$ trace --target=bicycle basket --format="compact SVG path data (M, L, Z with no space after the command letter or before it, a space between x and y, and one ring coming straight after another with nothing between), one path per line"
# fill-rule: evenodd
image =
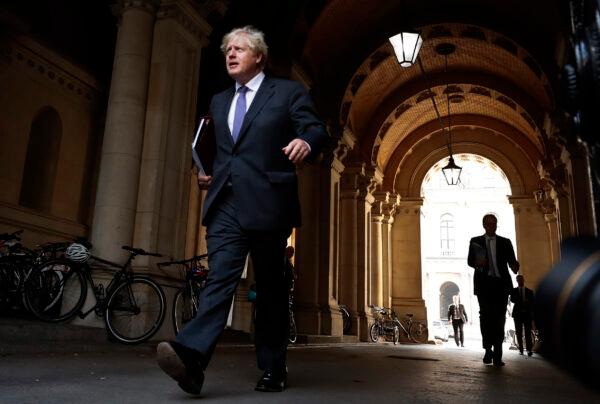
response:
M66 258L74 262L82 263L86 262L90 258L91 254L87 248L83 245L78 243L73 243L66 249L65 254Z

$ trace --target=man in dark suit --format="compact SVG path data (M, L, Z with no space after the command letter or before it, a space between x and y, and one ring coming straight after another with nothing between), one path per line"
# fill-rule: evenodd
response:
M256 391L283 391L287 378L286 356L289 326L288 313L288 286L284 267L286 242L293 227L299 226L301 221L296 170L296 164L315 156L327 139L326 128L317 117L310 97L300 83L265 76L263 72L268 52L263 33L250 26L233 30L223 38L222 47L228 73L235 81L234 86L214 96L210 108L214 124L217 149L212 176L198 175L199 186L208 188L203 208L203 223L207 228L207 243L210 271L206 286L201 293L198 315L177 336L176 341L160 343L157 349L157 360L160 367L188 393L199 394L204 380L203 373L210 359L220 334L225 326L235 290L243 271L247 255L251 256L255 274L257 295L255 327L255 342L258 365L264 372L256 386Z
M450 305L448 309L448 321L451 321L454 331L454 338L457 346L464 347L464 325L468 320L468 318L463 304L460 303L459 295L455 295L453 298L453 304Z
M504 338L504 329L508 297L512 289L512 280L508 271L508 266L516 274L519 269L519 264L515 257L513 246L509 239L496 235L497 219L493 214L487 214L483 218L484 235L472 238L470 244L468 258L468 265L474 268L474 294L477 296L480 308L480 326L485 354L482 361L486 364L492 363L496 366L504 366L505 364L502 360L502 345Z
M534 293L531 289L524 287L524 279L523 275L518 275L516 279L519 286L511 290L510 300L514 304L512 312L512 316L515 324L515 331L519 350L521 355L523 355L523 326L525 329L525 338L526 348L529 356L533 356L532 345L532 324L534 309Z

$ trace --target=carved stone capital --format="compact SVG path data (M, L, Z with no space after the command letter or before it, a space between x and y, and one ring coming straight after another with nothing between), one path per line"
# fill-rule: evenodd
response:
M208 37L213 29L198 12L190 5L188 1L180 0L163 0L157 13L157 19L162 20L171 19L176 21L196 38L199 39L202 46L208 46Z
M137 9L141 10L146 11L154 15L158 9L160 5L160 0L118 0L111 8L114 15L118 17L122 17L123 13L131 9Z
M375 199L373 198L372 194L378 184L373 177L369 175L367 168L365 163L354 163L346 167L341 177L340 186L341 184L342 191L347 191L351 190L356 191L357 198L364 198L373 203Z

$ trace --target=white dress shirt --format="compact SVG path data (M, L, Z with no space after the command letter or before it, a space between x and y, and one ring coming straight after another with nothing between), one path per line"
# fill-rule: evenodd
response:
M245 85L248 89L246 93L246 111L248 111L254 99L259 88L265 77L265 73L261 71L249 81ZM231 103L228 116L228 127L232 133L235 112L235 108L239 95L238 90L242 85L236 82L235 85L235 94Z
M486 240L486 244L490 244L489 245L490 252L489 250L490 257L487 258L492 259L490 263L493 268L492 267L491 275L497 277L501 277L497 266L497 248L496 237L494 236L489 236L485 235Z

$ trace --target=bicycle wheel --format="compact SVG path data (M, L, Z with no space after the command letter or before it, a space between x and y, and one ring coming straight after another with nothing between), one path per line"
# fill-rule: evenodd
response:
M27 308L39 319L49 322L59 322L71 319L80 311L84 304L87 293L87 286L84 276L73 263L65 260L53 260L44 263L33 269L25 284L24 292Z
M393 340L393 344L395 345L398 344L400 337L400 330L398 326L394 326Z
M295 317L293 311L290 311L289 316L289 336L288 338L290 343L294 344L297 340L297 330L295 321Z
M175 293L172 314L174 331L176 336L185 326L185 325L195 317L197 312L197 299L192 297L192 292L188 286L180 289Z
M409 330L409 334L412 340L417 343L426 343L428 339L428 329L423 323L419 322L412 322Z
M158 284L150 278L143 276L135 276L129 281L125 281L117 285L108 297L104 316L106 326L110 334L120 342L127 344L133 344L140 343L148 339L157 332L164 320L166 310L164 293Z
M370 330L370 337L372 341L373 342L377 342L381 333L381 331L380 327L378 323L375 323L371 325Z

